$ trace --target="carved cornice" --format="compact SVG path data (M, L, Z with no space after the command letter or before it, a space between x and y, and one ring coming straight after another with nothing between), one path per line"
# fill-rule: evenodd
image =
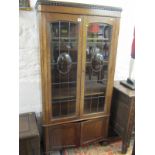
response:
M45 5L60 6L72 7L81 8L92 9L96 9L110 11L121 12L122 10L122 9L118 7L104 6L100 5L86 4L79 3L65 2L58 1L42 0L38 0L36 4L36 9L38 5Z

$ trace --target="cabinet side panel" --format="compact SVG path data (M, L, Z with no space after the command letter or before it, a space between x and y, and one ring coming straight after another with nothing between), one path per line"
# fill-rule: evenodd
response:
M114 81L115 66L116 62L117 49L118 37L119 33L119 29L120 19L118 18L116 18L114 22L115 22L114 26L114 30L112 36L113 34L112 41L112 47L110 56L109 61L110 59L109 63L108 74L108 81L107 86L106 101L107 107L106 111L108 115L110 113L111 101L113 89Z
M42 117L43 121L43 125L44 124L48 122L48 114L47 116L48 110L48 106L46 105L48 97L47 99L47 79L46 81L47 75L46 77L47 73L46 64L47 59L46 61L45 50L46 46L45 29L45 17L44 13L42 13L38 12L37 15L38 21L39 33L39 37L40 45L39 43L40 52L40 56L41 72L41 78L42 94L42 110L43 116L42 114L43 118Z

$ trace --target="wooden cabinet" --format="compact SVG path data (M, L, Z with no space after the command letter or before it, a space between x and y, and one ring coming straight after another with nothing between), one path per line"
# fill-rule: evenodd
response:
M113 84L118 35L121 9L112 7L101 6L64 2L57 2L45 0L39 0L36 5L38 15L40 39L41 65L42 84L43 108L43 122L45 142L45 151L49 151L54 148L61 148L71 146L76 146L90 142L93 142L105 139L107 135L108 122ZM96 130L91 130L87 134L87 129L93 126L95 126Z
M126 153L127 151L132 133L134 131L134 127L135 105L135 91L128 88L120 84L120 81L116 81L114 84L114 88L112 102L111 110L110 125L113 130L120 136L121 136L123 142L122 149L122 153Z
M40 155L40 136L39 131L37 126L36 117L36 116L34 112L32 113L28 113L20 114L19 117L19 155Z

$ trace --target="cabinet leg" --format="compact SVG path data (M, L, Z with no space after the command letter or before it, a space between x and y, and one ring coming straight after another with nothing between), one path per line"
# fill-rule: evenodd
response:
M127 151L128 146L127 145L127 141L123 141L122 144L122 152L124 155Z
M128 148L130 144L130 140L128 140L127 145Z
M64 155L63 150L60 150L60 155Z
M127 151L127 147L128 146L124 145L122 147L122 154L125 154Z
M135 155L135 140L134 142L134 147L133 145L132 155Z

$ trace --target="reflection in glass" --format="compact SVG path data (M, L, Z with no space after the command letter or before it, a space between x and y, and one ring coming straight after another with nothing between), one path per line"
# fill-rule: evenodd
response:
M104 59L103 60L103 55L99 53L95 53L95 54L91 59L92 69L94 72L98 72L101 71L102 67L103 67Z

